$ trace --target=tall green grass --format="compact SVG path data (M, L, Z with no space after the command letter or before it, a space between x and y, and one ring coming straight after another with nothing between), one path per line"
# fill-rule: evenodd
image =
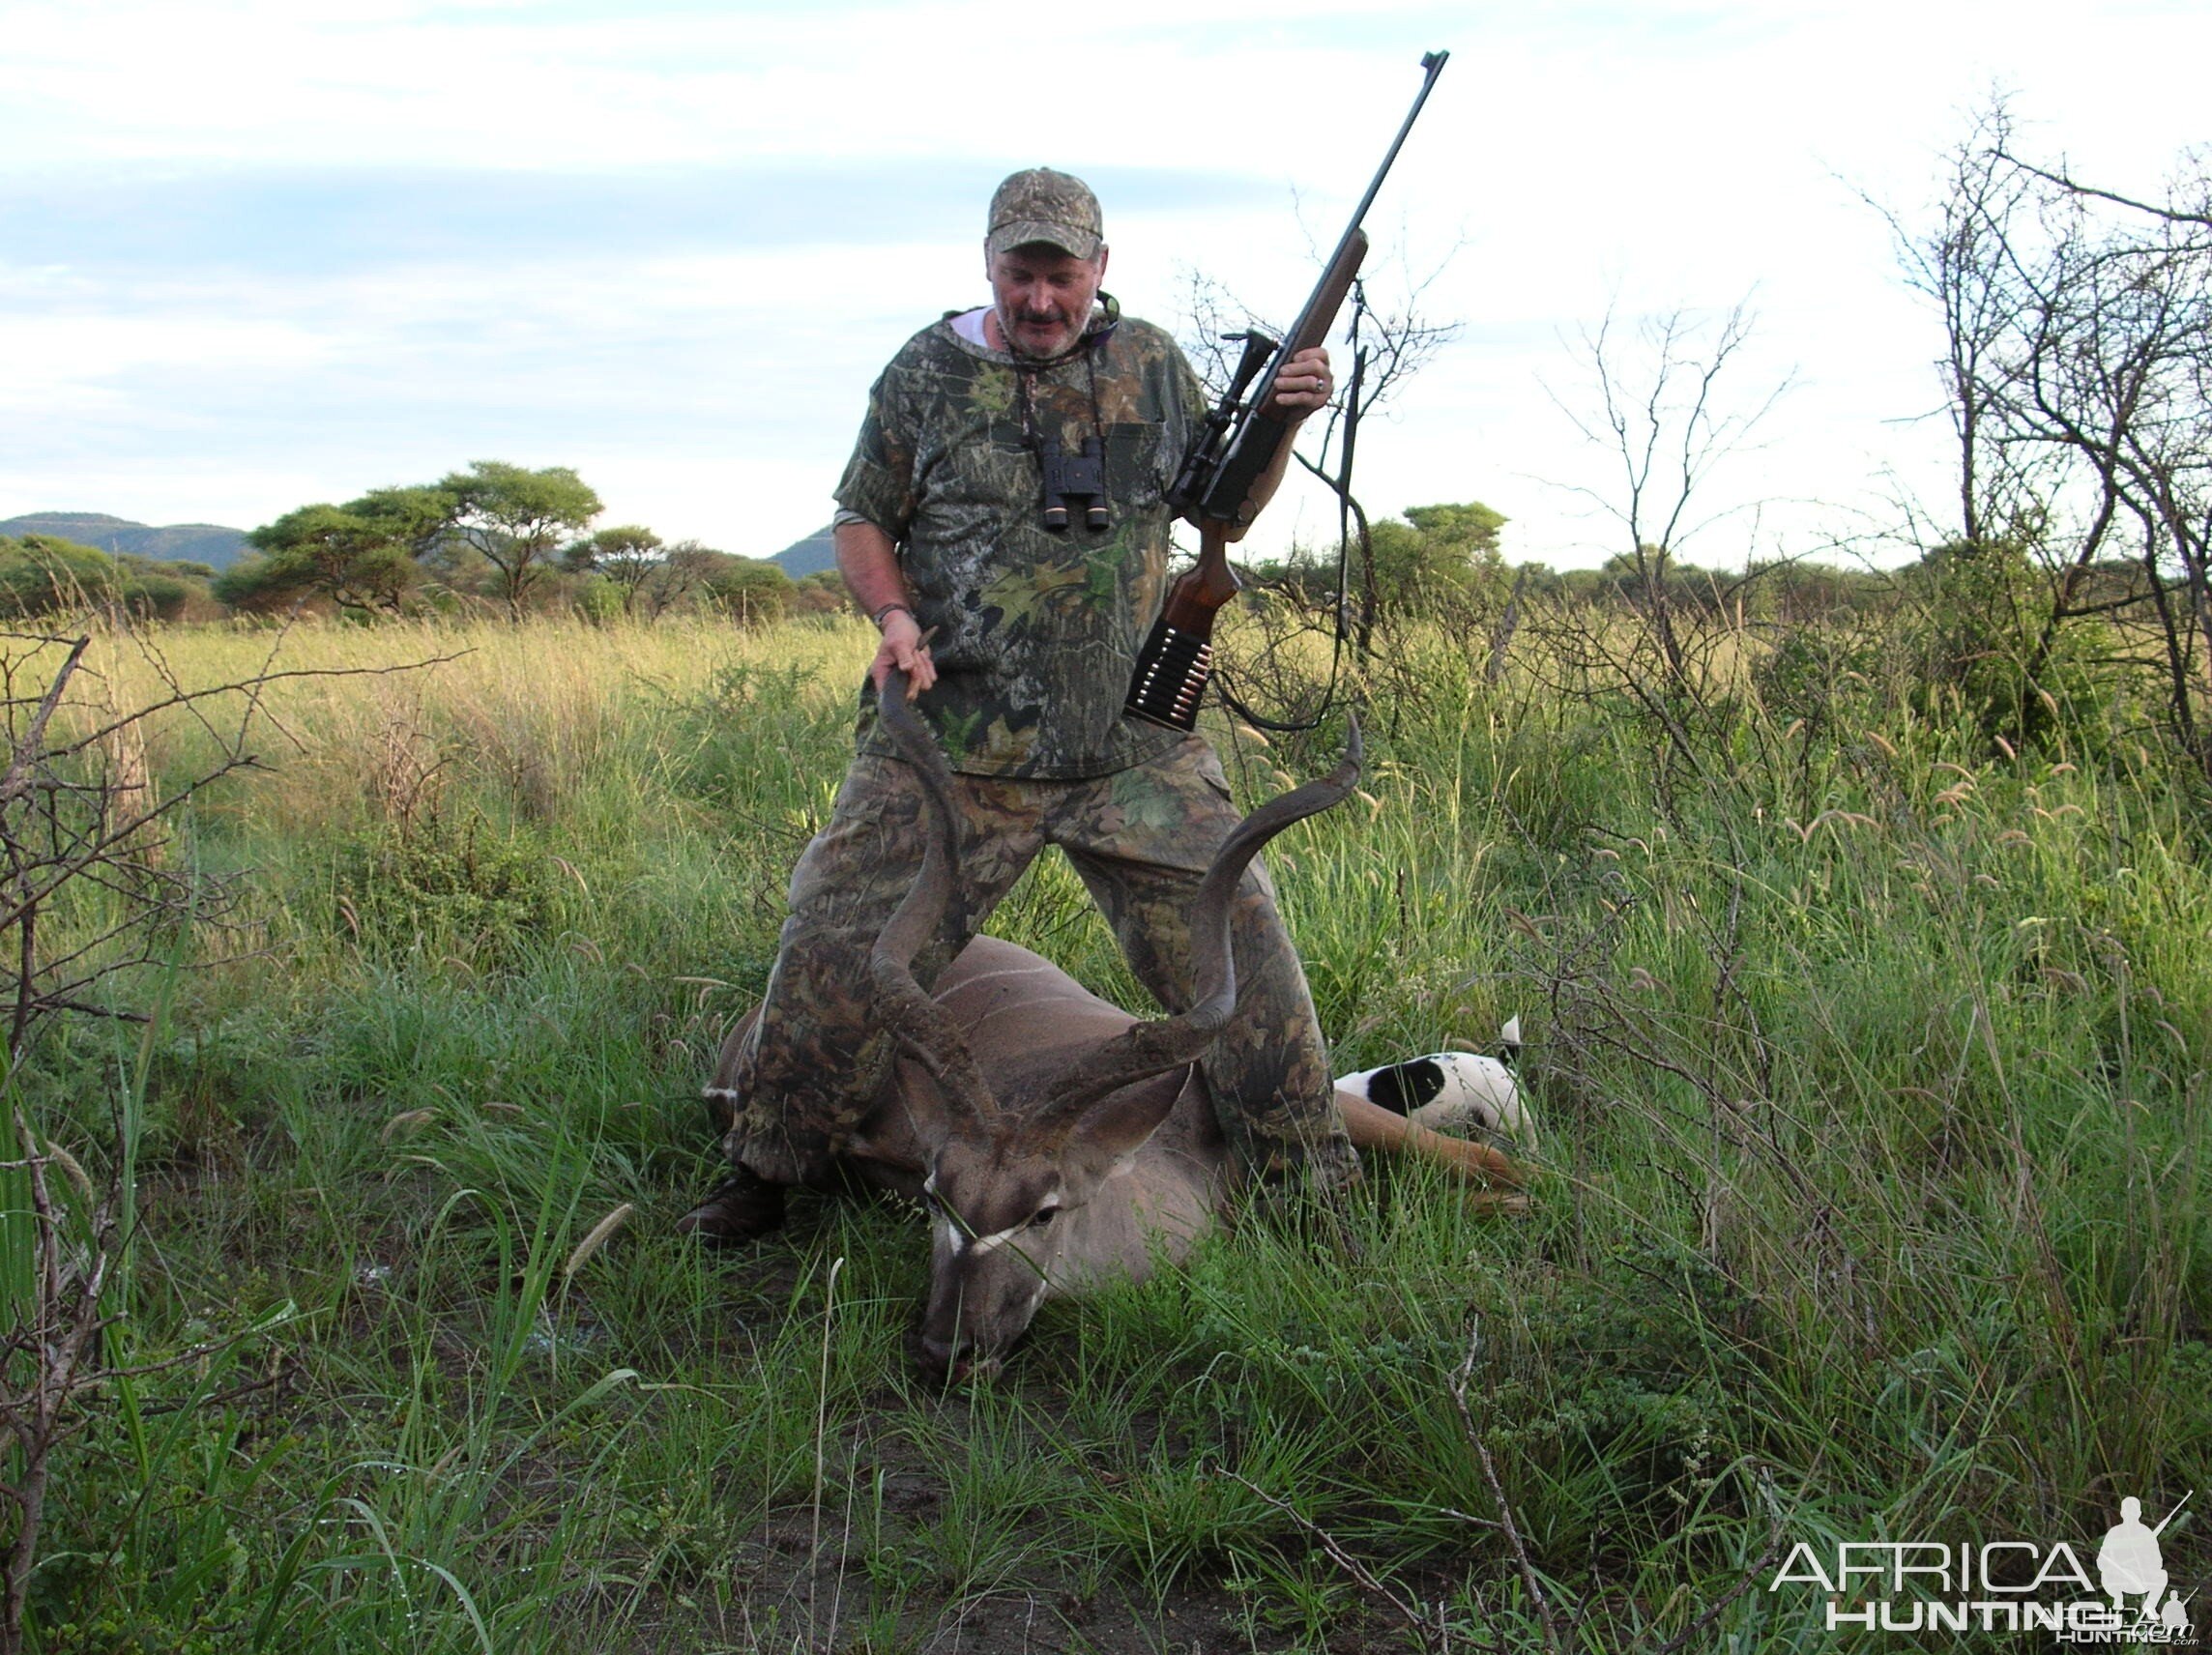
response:
M2128 1492L2158 1512L2212 1480L2212 1263L2201 1194L2212 1088L2212 894L2201 808L2151 754L2121 740L2002 753L1968 721L1840 689L1822 720L1764 707L1749 681L1698 721L1693 765L1630 703L1474 680L1440 647L1406 699L1371 712L1364 794L1280 840L1269 858L1342 1070L1523 1025L1544 1172L1527 1219L1481 1219L1422 1167L1377 1168L1340 1247L1257 1221L1216 1234L1186 1270L1047 1312L997 1387L940 1396L910 1379L901 1345L923 1281L919 1227L890 1205L800 1203L787 1235L732 1258L700 1257L668 1231L716 1170L695 1089L771 961L789 866L834 793L868 640L858 626L600 628L547 623L515 628L306 627L283 642L279 668L437 666L273 685L258 773L197 809L184 853L250 879L242 930L204 936L145 1055L131 1348L155 1353L269 1322L208 1364L108 1398L67 1461L33 1627L39 1649L642 1650L1068 1646L1450 1647L1638 1649L1693 1630L1697 1648L1848 1648L1804 1594L1769 1593L1774 1539L2098 1537ZM99 1170L137 1053L112 1029L57 1028L20 1082L42 1130ZM1047 862L1023 881L993 925L1128 1003L1143 1003L1071 875ZM170 668L191 683L238 678L267 654L268 634L214 629L162 635ZM1247 799L1326 766L1329 739L1261 742L1217 731ZM205 735L182 720L151 734L155 782L189 773ZM2187 1520L2165 1536L2176 1580L2205 1575L2208 1553ZM579 1240L626 1202L634 1213L571 1270Z

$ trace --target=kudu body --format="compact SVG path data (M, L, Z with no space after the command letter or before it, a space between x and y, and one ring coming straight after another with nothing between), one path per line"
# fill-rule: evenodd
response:
M1232 1180L1228 1147L1197 1059L1229 1020L1237 992L1228 918L1241 874L1266 839L1345 798L1358 776L1360 742L1354 724L1344 760L1331 774L1261 806L1232 832L1202 884L1191 914L1192 1005L1176 1016L1144 1021L1090 993L1041 956L999 939L975 936L927 992L912 976L912 961L956 902L957 832L945 759L906 704L902 677L891 673L882 696L883 719L930 794L930 839L920 876L878 940L870 965L882 1013L901 1048L886 1094L851 1136L845 1155L854 1174L923 1203L932 1225L932 1276L915 1352L925 1373L953 1379L995 1367L1046 1299L1117 1278L1144 1278L1157 1261L1179 1262L1220 1211ZM1358 1096L1336 1096L1356 1147L1414 1149L1492 1183L1516 1184L1520 1169L1489 1147L1439 1137Z

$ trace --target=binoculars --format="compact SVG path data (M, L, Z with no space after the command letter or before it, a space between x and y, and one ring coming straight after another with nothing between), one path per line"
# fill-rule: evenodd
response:
M1063 531L1069 527L1071 506L1081 502L1088 530L1102 533L1109 525L1102 445L1096 436L1085 439L1079 452L1070 455L1057 437L1043 439L1038 446L1043 481L1042 523L1047 530Z

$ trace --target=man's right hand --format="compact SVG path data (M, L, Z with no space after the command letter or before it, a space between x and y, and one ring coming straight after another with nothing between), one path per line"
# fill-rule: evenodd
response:
M935 682L936 672L920 628L912 614L902 608L884 615L881 643L870 667L871 682L880 694L888 671L894 666L908 675L910 702Z

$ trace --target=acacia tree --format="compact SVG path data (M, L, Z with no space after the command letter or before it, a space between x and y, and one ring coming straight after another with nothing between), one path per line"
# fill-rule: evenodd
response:
M1372 615L1375 622L1433 618L1450 621L1466 614L1474 602L1489 607L1504 587L1504 568L1499 536L1508 518L1478 501L1405 508L1402 522L1386 518L1368 525L1368 566L1372 573Z
M535 471L499 461L477 461L465 472L451 473L435 487L452 502L445 532L482 557L496 572L496 590L511 622L520 622L526 595L543 578L559 549L604 509L598 497L569 467L549 467Z
M635 616L641 589L668 565L668 556L660 536L643 525L626 525L601 530L567 548L562 555L564 566L577 572L596 572L609 579L622 593L625 616Z
M404 613L423 575L421 560L435 549L456 506L451 497L432 487L386 487L371 491L341 506L316 504L299 508L247 536L263 556L235 566L217 580L215 595L233 607L259 608L288 604L306 595L323 595L341 608L364 615Z
M2049 678L2070 629L2092 617L2146 613L2169 732L2202 775L2212 774L2212 181L2200 157L2183 161L2162 205L2088 185L2017 157L2010 114L2000 102L1982 114L1956 151L1931 227L1898 234L1908 280L1940 308L1948 346L1941 367L1959 448L1960 528L1952 552L1987 558L2010 549L2040 573L2039 600L2003 644L2017 661L2023 708L2050 705ZM2130 589L2114 594L2100 574L2125 560L2138 571Z
M375 527L390 544L400 549L419 563L430 555L444 538L457 503L435 485L405 485L373 489L344 507L346 511Z
M319 504L300 508L247 536L263 557L227 572L217 584L217 596L235 606L254 606L313 594L325 595L341 608L364 613L399 614L420 574L409 547L381 523L349 508Z
M771 562L720 553L708 553L698 586L700 596L745 628L770 624L781 619L790 608L797 595L797 586L781 567Z

